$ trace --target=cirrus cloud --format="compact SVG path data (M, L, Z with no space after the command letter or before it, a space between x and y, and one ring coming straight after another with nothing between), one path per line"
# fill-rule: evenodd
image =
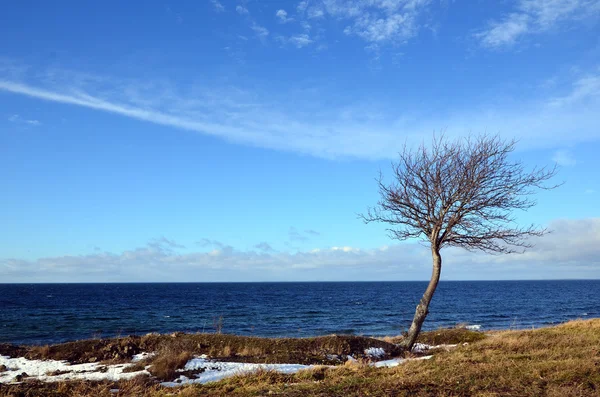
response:
M589 18L596 18L600 13L600 0L518 0L514 11L507 15L502 20L491 20L486 28L474 35L484 47L493 48L510 47L525 35L542 33L550 30L562 23L575 22Z

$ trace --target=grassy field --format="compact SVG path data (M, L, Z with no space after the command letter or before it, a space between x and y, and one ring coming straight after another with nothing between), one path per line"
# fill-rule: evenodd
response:
M63 382L56 384L44 384L28 382L18 385L0 385L0 395L21 396L157 396L168 395L193 396L478 396L600 396L600 319L584 321L575 321L553 327L534 330L493 332L486 335L461 329L433 331L423 334L421 341L428 344L459 343L458 347L449 351L438 351L431 360L410 361L394 368L373 368L364 362L317 368L292 375L264 372L230 378L214 383L173 388L163 388L147 376L117 383L107 382ZM152 372L168 371L181 365L193 354L204 353L212 349L214 356L226 356L261 362L282 362L304 353L310 358L304 362L318 363L325 352L348 355L353 349L360 351L367 338L353 337L348 339L335 336L305 339L272 339L248 338L220 335L194 335L160 336L148 336L145 347L153 347L159 352L154 365L162 369ZM52 358L69 354L65 345L32 349L23 353L33 357L37 355ZM118 341L130 350L142 348L123 338ZM388 348L398 338L388 338L379 342ZM106 343L104 348L110 350L111 343L99 341L83 341L78 344ZM80 358L92 353L98 355L98 350L90 352L79 350ZM124 358L114 354L103 359L119 360ZM143 345L141 337L136 341Z

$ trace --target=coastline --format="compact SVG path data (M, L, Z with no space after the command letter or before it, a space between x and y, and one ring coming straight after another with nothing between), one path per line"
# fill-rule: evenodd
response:
M555 326L531 330L480 332L459 328L424 332L415 351L409 353L394 349L401 337L373 338L334 335L315 338L258 338L219 334L185 334L181 333L80 341L50 346L26 347L12 346L12 353L26 359L53 362L70 358L69 363L90 374L94 373L89 366L103 367L105 376L83 380L68 374L64 369L42 374L40 380L28 375L0 385L0 396L26 392L30 395L49 395L49 389L65 391L57 396L78 395L104 395L97 390L113 391L106 395L142 395L155 396L167 394L200 395L255 395L258 387L263 394L302 395L313 396L342 395L386 395L382 390L400 395L549 395L560 389L563 395L599 395L600 377L596 367L600 364L600 319L572 321ZM10 345L0 345L0 356L6 357Z

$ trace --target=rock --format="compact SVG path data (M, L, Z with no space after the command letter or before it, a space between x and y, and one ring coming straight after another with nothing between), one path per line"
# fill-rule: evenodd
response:
M0 365L0 372L4 372L7 371L8 368L4 365Z

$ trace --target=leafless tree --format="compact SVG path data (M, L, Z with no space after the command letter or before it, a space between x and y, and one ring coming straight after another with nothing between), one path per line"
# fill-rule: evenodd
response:
M484 135L450 140L443 136L433 138L432 146L421 144L416 150L405 147L396 163L392 163L394 181L386 184L381 173L378 180L380 199L376 206L360 217L366 222L384 222L390 226L388 230L392 238L402 240L417 238L423 240L430 245L433 261L432 276L427 288L417 307L408 335L403 341L403 347L411 350L427 315L430 303L439 281L442 265L441 249L445 247L460 247L470 250L480 250L490 253L508 253L521 252L531 246L530 236L541 236L548 231L534 225L518 226L512 214L514 210L527 210L537 203L529 197L537 189L551 189L557 186L546 186L546 182L556 174L556 168L535 168L527 172L522 162L510 160L509 156L514 150L516 142L504 140L496 135Z

